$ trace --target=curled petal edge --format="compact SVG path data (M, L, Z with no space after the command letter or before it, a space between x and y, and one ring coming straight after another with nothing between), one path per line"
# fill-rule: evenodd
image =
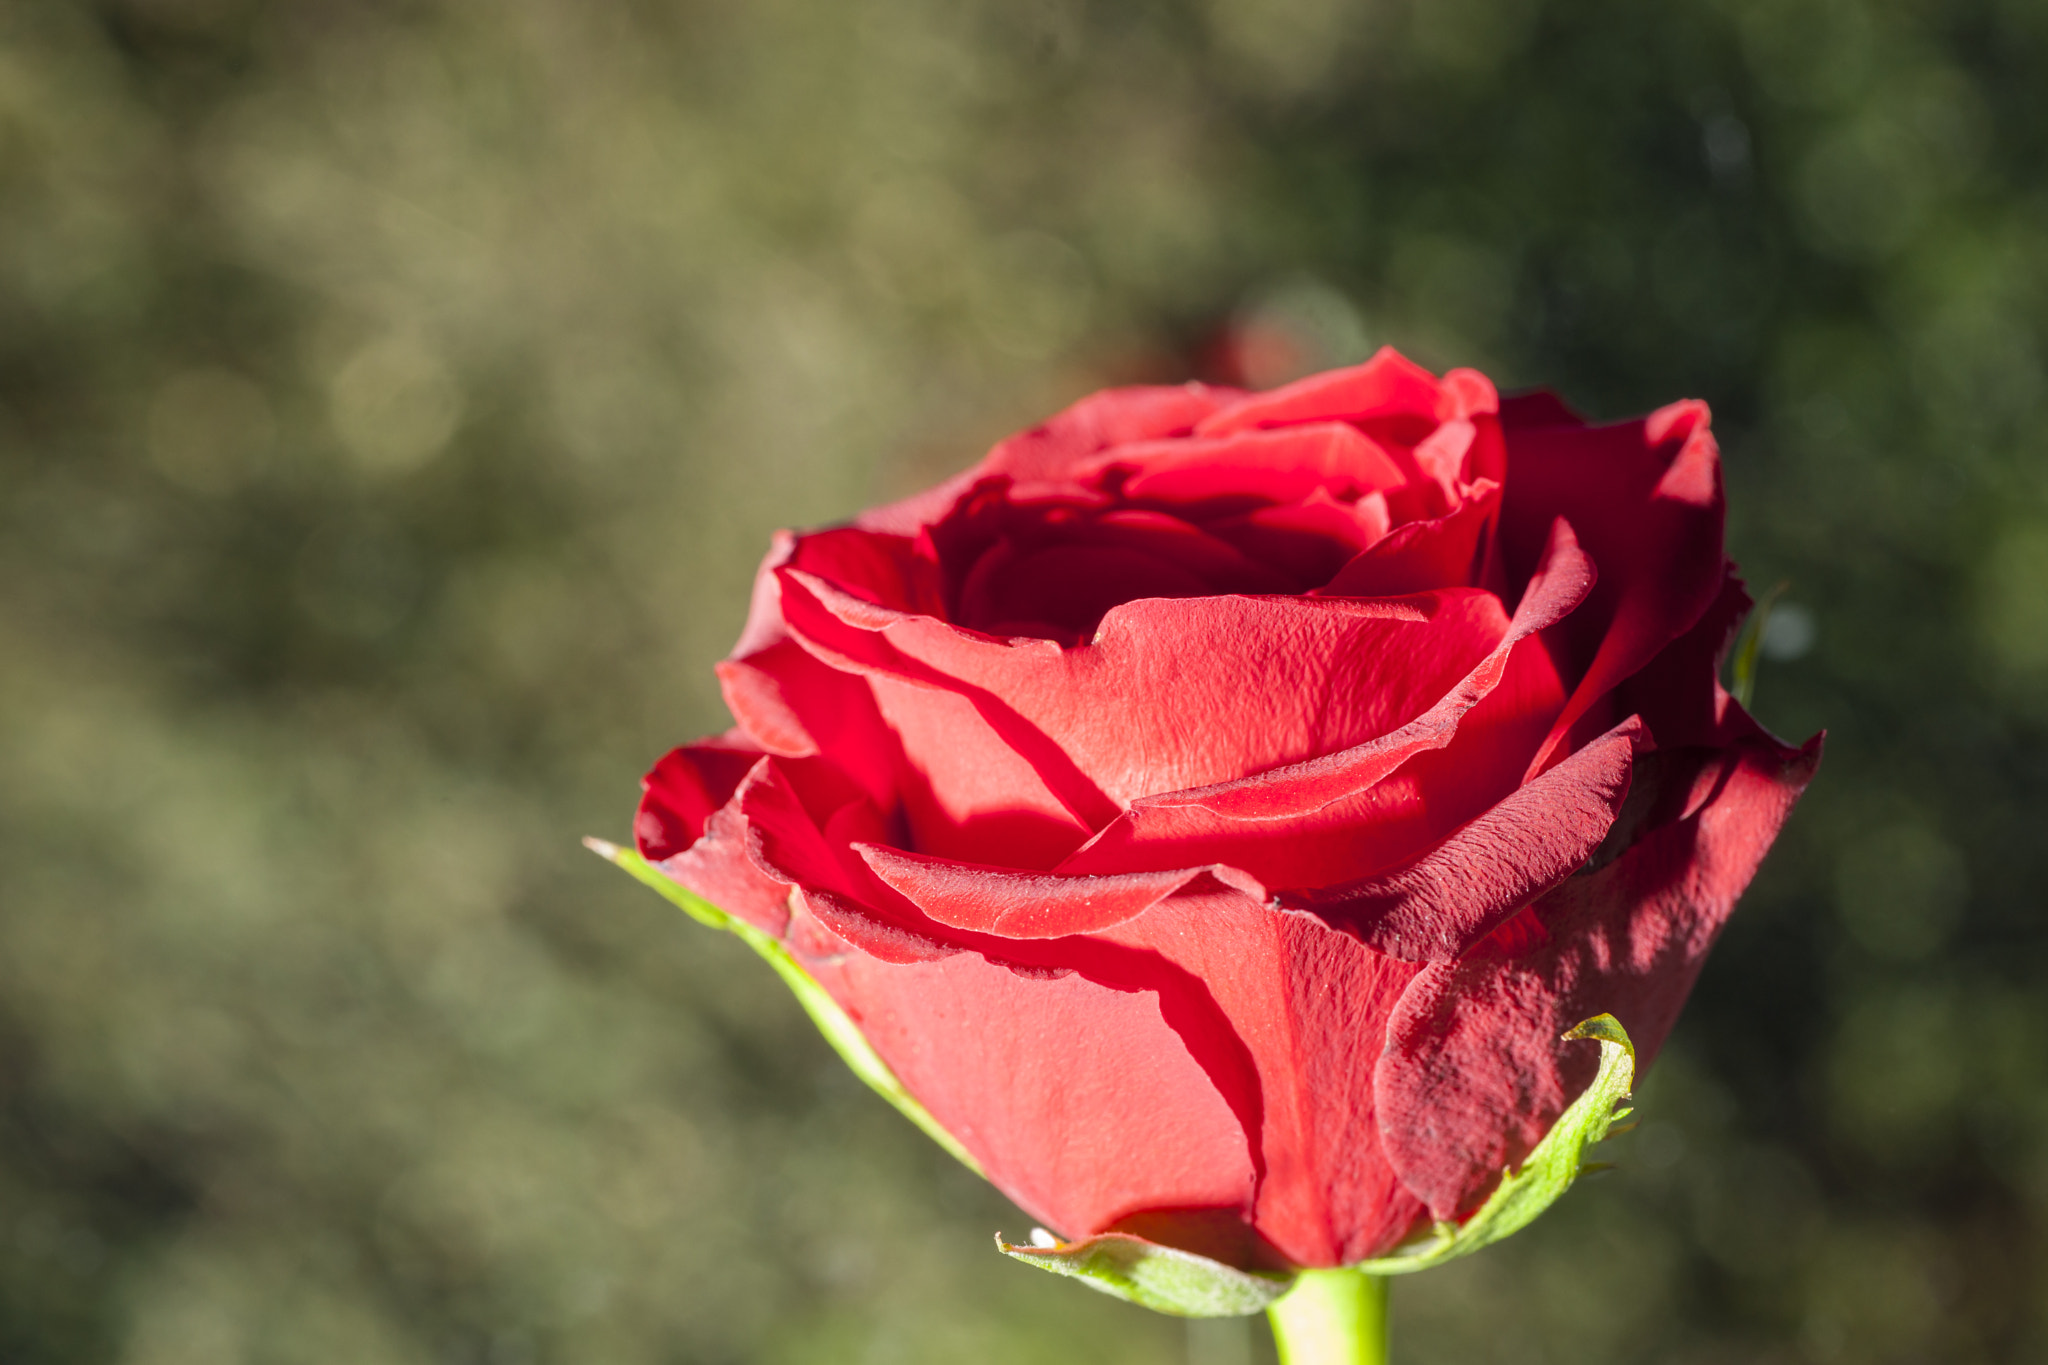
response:
M1205 877L1263 903L1269 898L1266 888L1249 874L1224 864L1107 875L1069 875L1033 872L947 860L859 842L852 848L881 880L936 921L949 927L1014 939L1039 939L1100 932L1121 925Z
M1609 835L1631 787L1633 756L1650 749L1649 733L1638 717L1632 717L1465 825L1441 844L1394 871L1347 885L1309 893L1281 891L1278 902L1286 908L1319 914L1382 954L1410 962L1448 962L1460 957L1521 910L1584 865Z

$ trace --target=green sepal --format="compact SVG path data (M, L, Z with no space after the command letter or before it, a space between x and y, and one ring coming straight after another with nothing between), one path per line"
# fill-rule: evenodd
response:
M1361 1263L1354 1268L1372 1275L1402 1274L1427 1269L1472 1253L1525 1227L1560 1197L1582 1171L1600 1168L1603 1163L1585 1163L1585 1149L1607 1137L1632 1110L1616 1107L1628 1098L1634 1077L1635 1053L1627 1033L1611 1015L1603 1014L1583 1022L1563 1035L1564 1039L1595 1039L1602 1050L1599 1068L1591 1085L1564 1111L1518 1169L1506 1170L1499 1185L1478 1211L1461 1224L1441 1223L1423 1240L1389 1256Z
M1776 584L1757 602L1739 631L1732 651L1730 692L1745 709L1752 703L1759 654L1763 636L1774 606L1789 586L1788 580Z
M1074 1278L1093 1289L1161 1313L1197 1318L1243 1316L1261 1312L1293 1288L1295 1277L1291 1274L1246 1272L1196 1254L1121 1233L1104 1233L1074 1242L1045 1246L1009 1244L998 1234L996 1242L1002 1253L1046 1271Z
M985 1174L967 1150L913 1098L843 1010L779 941L690 892L634 851L594 838L585 838L584 845L648 885L700 923L735 934L769 964L785 982L826 1039L859 1078L976 1175Z

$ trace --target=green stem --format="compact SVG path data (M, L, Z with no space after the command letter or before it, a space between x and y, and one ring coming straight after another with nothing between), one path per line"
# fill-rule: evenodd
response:
M1387 1365L1388 1355L1388 1279L1353 1269L1308 1270L1299 1275L1295 1287L1267 1310L1283 1365Z

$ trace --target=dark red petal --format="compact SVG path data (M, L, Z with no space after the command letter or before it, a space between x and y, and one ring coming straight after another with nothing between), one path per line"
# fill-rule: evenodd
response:
M1579 673L1573 696L1532 768L1532 773L1564 752L1567 732L1614 688L1695 624L1720 592L1723 573L1722 531L1723 509L1718 458L1704 404L1692 401L1672 405L1643 420L1596 428L1543 427L1509 431L1510 474L1504 499L1501 537L1510 577L1535 558L1538 539L1557 516L1566 517L1601 570L1601 581L1582 608L1551 635L1569 673Z
M1739 739L1768 736L1720 683L1720 672L1726 651L1752 606L1748 592L1729 564L1719 597L1688 633L1672 643L1613 692L1617 707L1641 713L1662 747L1721 746Z
M1441 1219L1469 1213L1493 1187L1504 1167L1522 1160L1593 1073L1594 1050L1559 1040L1563 1031L1602 1011L1616 1016L1634 1039L1640 1066L1647 1067L1674 1023L1709 948L1819 760L1819 738L1796 752L1767 741L1746 741L1726 749L1702 783L1711 798L1678 821L1654 829L1600 871L1566 880L1535 906L1549 939L1524 957L1480 956L1429 966L1417 977L1393 1014L1375 1082L1382 1142L1402 1181Z
M1461 956L1528 904L1582 866L1607 837L1629 789L1632 755L1648 743L1642 725L1632 721L1589 745L1494 806L1408 866L1365 882L1282 895L1282 905L1310 911L1353 933L1374 950L1408 961L1443 962Z
M1072 646L1086 640L1108 610L1127 601L1145 598L1187 598L1213 595L1207 582L1184 566L1138 549L1069 543L1015 555L1003 554L996 574L968 581L958 616L960 624L1001 637L1032 635Z
M1552 391L1539 389L1504 397L1500 400L1499 419L1501 426L1510 431L1547 426L1586 427L1589 423Z
M959 589L955 623L996 636L1032 634L1076 646L1092 635L1106 612L1128 602L1156 598L1184 598L1250 593L1292 594L1299 585L1227 541L1172 515L1150 509L1126 509L1078 521L1057 536L1005 539L983 553Z

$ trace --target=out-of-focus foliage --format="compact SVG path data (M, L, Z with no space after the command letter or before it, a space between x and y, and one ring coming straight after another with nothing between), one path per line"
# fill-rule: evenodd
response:
M965 464L992 439L1102 382L1231 368L1264 383L1389 342L1618 416L1688 394L1712 400L1728 457L1735 549L1758 585L1792 580L1764 643L1757 710L1786 735L1832 728L1828 766L1711 963L1607 1176L1507 1245L1397 1286L1406 1362L2023 1362L2048 1356L2048 597L2048 194L2048 8L2036 0L1276 0L1198 5L1031 0L104 0L0 5L0 1359L32 1363L1250 1362L1269 1350L1237 1323L1182 1327L1009 1264L988 1241L1026 1223L848 1076L766 968L589 858L575 836L625 832L637 772L666 746L725 724L711 680L770 529L831 520Z

